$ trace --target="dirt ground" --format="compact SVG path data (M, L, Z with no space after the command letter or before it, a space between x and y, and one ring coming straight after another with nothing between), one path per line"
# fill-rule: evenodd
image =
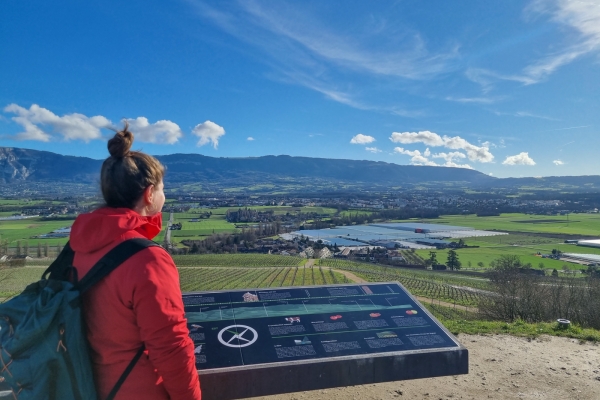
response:
M264 400L283 400L320 399L324 400L351 399L425 399L429 400L482 399L583 399L596 400L600 399L600 346L571 339L544 336L533 340L503 335L485 336L459 335L458 339L469 351L470 374L466 375L384 383L254 398Z

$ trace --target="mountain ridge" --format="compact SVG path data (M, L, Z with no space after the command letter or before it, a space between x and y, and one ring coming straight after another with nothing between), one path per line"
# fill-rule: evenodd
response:
M169 185L199 184L203 187L218 190L225 188L237 188L256 187L257 191L262 187L303 185L321 189L331 186L335 188L347 187L367 189L372 188L402 188L432 185L442 188L452 185L456 188L506 188L531 187L541 189L550 187L577 190L600 190L600 176L593 175L581 176L563 176L532 178L495 178L475 170L447 167L402 165L378 161L319 158L283 155L272 155L253 157L214 157L190 153L175 153L175 154L155 156L168 168L165 182ZM0 182L6 185L39 182L66 182L97 185L102 161L86 157L61 155L53 152L12 147L0 147Z

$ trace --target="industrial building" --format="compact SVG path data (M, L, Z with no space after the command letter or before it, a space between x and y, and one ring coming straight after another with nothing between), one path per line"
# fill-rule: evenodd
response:
M486 236L507 235L503 232L477 230L469 227L454 226L437 224L410 222L412 223L382 223L362 225L344 226L318 230L303 230L293 232L289 235L298 237L303 236L315 241L320 240L325 244L347 247L374 245L389 248L434 248L447 247L450 243L447 239L457 239Z

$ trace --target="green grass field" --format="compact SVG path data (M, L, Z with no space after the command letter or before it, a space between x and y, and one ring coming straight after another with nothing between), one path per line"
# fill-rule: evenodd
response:
M600 214L571 214L567 216L550 216L518 214L501 214L500 216L482 217L478 217L473 214L468 215L462 215L442 216L436 219L427 220L423 219L422 221L428 223L444 224L471 227L476 229L539 233L551 233L569 235L575 235L600 236Z
M19 239L23 245L25 241L29 242L30 247L37 246L38 241L43 244L48 243L49 245L64 244L67 240L66 238L52 239L32 239L33 236L49 233L57 229L70 226L73 221L46 221L39 217L21 220L4 220L0 221L0 241L8 240L11 247L15 247Z
M569 263L564 261L538 257L535 252L543 250L550 254L551 248L542 249L538 247L534 248L511 246L495 246L493 247L469 248L455 250L456 251L463 268L467 268L478 269L477 263L483 262L485 267L489 267L490 262L498 258L503 255L518 255L524 264L530 263L534 268L538 268L540 263L544 264L544 269L553 269L562 270L565 265L571 270L584 270L588 267L578 264ZM434 250L437 255L437 259L439 263L446 264L448 250ZM418 250L415 252L425 259L428 259L430 250ZM470 261L471 267L468 266Z

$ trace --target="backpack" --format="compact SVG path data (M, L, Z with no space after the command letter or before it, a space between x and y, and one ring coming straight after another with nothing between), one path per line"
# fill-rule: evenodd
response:
M19 295L0 305L0 393L9 395L12 390L12 398L22 400L97 400L95 388L89 346L87 341L81 307L81 295L106 276L131 256L145 248L159 245L149 240L136 238L122 242L100 259L81 280L77 281L77 270L72 266L74 254L68 242L57 258L44 273L41 280L31 284ZM113 387L107 400L112 400L144 351L142 346Z

